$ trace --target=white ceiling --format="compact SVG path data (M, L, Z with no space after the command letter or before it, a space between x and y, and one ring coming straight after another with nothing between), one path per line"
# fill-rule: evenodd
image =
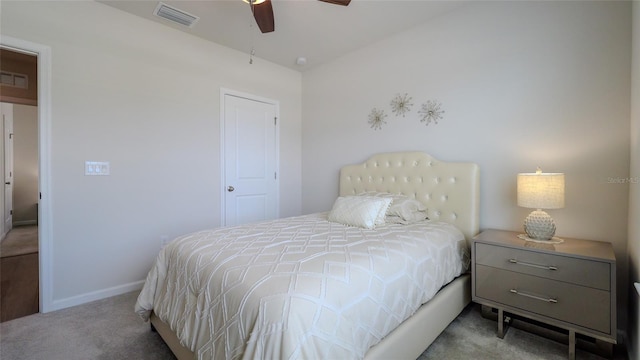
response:
M352 0L350 5L346 7L313 0L272 0L275 22L275 31L271 33L261 34L253 19L249 5L241 0L183 0L162 2L201 18L191 29L152 15L159 1L153 0L97 0L100 2L124 11L180 30L246 53L248 62L251 49L255 48L255 56L299 71L303 71L332 60L354 50L373 43L383 38L425 22L430 19L465 4L463 1L401 0ZM297 57L304 57L308 60L305 66L296 65Z

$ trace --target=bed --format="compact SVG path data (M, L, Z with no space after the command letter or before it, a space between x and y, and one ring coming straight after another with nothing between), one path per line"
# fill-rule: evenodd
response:
M416 359L470 301L470 278L463 264L454 271L443 266L426 264L418 253L429 247L423 238L434 237L439 250L428 250L435 259L447 254L468 263L468 242L479 230L479 167L474 163L442 162L422 152L398 152L374 155L362 164L344 166L340 172L340 195L330 212L188 234L173 241L161 252L147 279L136 304L136 312L150 321L178 359L243 358L323 358ZM334 222L337 201L374 193L401 194L421 202L429 220L405 225L383 224L363 229ZM429 277L433 269L439 269L438 278L443 284L411 286L410 295L388 296L391 288L420 283L415 278ZM396 258L404 264L401 270L385 268L380 264L395 264L397 247L409 248L407 258ZM242 297L203 295L203 286L225 293L245 291ZM381 269L392 281L378 286L380 274L368 275L369 268ZM327 276L318 276L309 269L320 258ZM358 261L361 253L378 251L377 258ZM371 300L369 293L382 288L382 300ZM358 322L347 322L352 313L361 313ZM352 262L348 273L343 270L345 257ZM287 300L273 299L272 293L288 295ZM337 300L329 299L329 291L338 292ZM296 281L292 281L291 267L296 267ZM345 255L333 251L345 245ZM233 290L222 289L222 283L232 285ZM320 249L299 256L313 246ZM359 299L344 297L352 292ZM331 291L327 283L339 285ZM182 274L180 278L171 276L173 272ZM259 273L253 271L257 267L265 268ZM188 294L177 297L172 292ZM219 260L212 262L206 254ZM283 283L277 276L288 278ZM282 239L294 233L290 240ZM364 282L354 281L361 276Z

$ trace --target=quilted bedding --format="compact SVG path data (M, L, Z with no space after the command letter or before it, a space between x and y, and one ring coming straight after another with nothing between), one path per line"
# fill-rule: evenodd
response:
M426 221L408 225L390 224L367 230L327 221L327 213L313 214L258 223L197 232L176 239L163 248L148 275L135 307L136 312L147 319L152 311L172 328L183 345L194 351L199 359L358 359L433 296L443 286L468 269L469 256L463 234L451 224Z

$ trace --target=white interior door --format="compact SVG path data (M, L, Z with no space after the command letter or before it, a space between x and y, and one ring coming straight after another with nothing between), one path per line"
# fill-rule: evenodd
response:
M233 225L278 218L277 119L277 104L229 94L224 94L223 131L224 172L223 193L223 225Z
M3 230L5 234L11 230L12 226L13 192L13 126L13 108L12 104L7 104L3 103L2 106L3 131L4 169L4 196L3 219Z

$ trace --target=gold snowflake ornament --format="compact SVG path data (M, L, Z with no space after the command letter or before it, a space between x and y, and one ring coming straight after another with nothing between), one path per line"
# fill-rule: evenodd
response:
M444 114L444 110L441 109L441 103L436 101L428 100L426 103L422 104L421 110L417 112L422 115L420 121L427 123L424 125L429 125L433 121L436 125L438 122L438 120L443 119L442 114Z
M387 116L384 111L385 110L380 110L376 108L373 108L368 118L369 118L368 124L369 123L371 128L375 130L381 129L383 124L386 124L386 121L383 119L387 117Z
M396 116L400 116L404 117L406 113L410 111L413 104L411 101L413 99L406 93L403 95L397 94L392 100L390 104L392 111Z

